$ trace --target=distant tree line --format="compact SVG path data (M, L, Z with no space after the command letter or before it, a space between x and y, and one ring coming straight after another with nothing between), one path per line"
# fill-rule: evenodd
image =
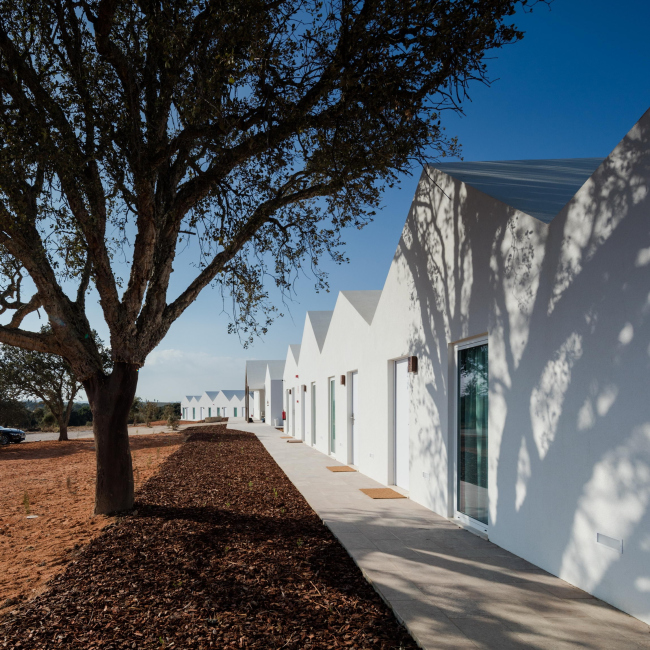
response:
M50 428L55 429L59 427L56 417L43 402L21 401L0 395L0 426L18 428L26 430L45 429ZM138 397L134 401L129 420L130 424L147 424L158 421L164 421L170 424L174 421L179 422L181 413L180 402L168 403L145 401ZM74 403L66 426L92 426L93 419L92 410L88 404L80 403Z
M128 424L143 424L148 425L152 422L161 421L167 421L171 426L171 421L179 422L181 413L181 407L180 402L168 403L163 403L155 401L145 401L136 396L133 401L129 414Z
M5 400L16 401L37 398L44 404L43 412L33 416L37 426L58 428L60 441L67 440L67 426L73 426L72 415L75 405L75 399L82 388L82 384L73 371L69 363L59 355L29 350L2 344L0 348L0 394ZM95 331L91 332L96 346L100 351L102 362L106 370L110 370L112 363L109 352ZM92 421L92 415L78 413L73 421L82 425ZM52 331L48 325L41 328L41 334L47 335ZM13 420L19 413L14 412Z
M46 406L38 403L34 406L28 402L24 402L4 396L0 396L0 426L17 428L28 430L51 428L55 429L59 427L56 417ZM67 426L92 426L92 412L88 404L73 404Z

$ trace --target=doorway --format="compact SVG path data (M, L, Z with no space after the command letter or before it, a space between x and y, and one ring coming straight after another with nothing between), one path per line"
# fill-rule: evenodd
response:
M457 348L457 461L458 465L456 490L457 500L457 517L484 530L488 524L488 432L488 349L487 340Z
M350 379L350 404L351 412L350 417L351 457L350 461L352 465L359 465L359 438L357 431L356 418L357 414L358 372L351 372Z
M408 359L403 359L395 362L394 381L394 484L409 491L410 467L410 434L409 430L410 404L408 368Z
M300 436L303 443L306 439L306 433L305 429L306 427L305 416L306 386L300 386L300 407Z
M329 452L331 455L335 454L336 446L335 412L335 380L332 376L329 380Z
M314 381L311 385L311 402L310 406L311 410L311 444L313 447L316 443L316 385Z
M295 436L296 431L295 422L295 405L296 401L295 388L290 392L291 406L291 431L290 435Z

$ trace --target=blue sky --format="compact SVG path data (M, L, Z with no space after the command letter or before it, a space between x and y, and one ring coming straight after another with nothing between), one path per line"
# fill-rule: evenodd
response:
M513 21L526 33L523 41L491 54L488 63L492 87L477 85L470 88L472 101L464 103L465 116L448 114L442 118L448 134L459 137L466 161L591 157L605 157L650 106L650 39L646 30L650 22L650 3L641 0L613 3L602 0L555 0L550 9L539 5L532 14L519 13ZM208 288L174 325L140 372L138 394L146 399L179 400L183 394L197 394L205 390L243 388L245 358L285 358L288 344L300 342L306 310L332 310L339 290L382 289L419 177L419 169L412 177L404 177L401 186L385 193L383 208L374 222L362 231L346 232L346 250L351 263L339 267L324 259L321 266L330 272L330 293L315 293L313 279L301 278L296 285L297 294L282 318L273 324L268 334L245 350L236 336L227 334L228 316L222 312L221 297ZM176 260L177 290L192 279L191 250ZM90 320L106 341L108 337L98 306L89 295Z
M650 3L638 0L613 4L602 0L555 0L550 9L539 5L532 14L519 13L514 20L526 34L521 42L490 54L489 71L494 83L489 87L477 85L470 89L472 101L464 104L465 116L447 115L442 119L448 134L459 136L466 161L590 157L606 156L650 106L650 40L646 29L650 21ZM389 190L384 197L384 207L374 222L362 231L351 231L345 236L350 263L340 267L323 260L323 265L330 273L330 293L315 293L313 280L304 277L296 284L297 296L283 318L276 321L266 336L244 351L237 337L227 334L228 317L221 313L221 299L214 291L206 290L173 327L141 371L138 393L148 399L169 400L211 389L243 388L244 362L247 358L285 358L288 344L300 342L306 310L332 310L338 291L348 289L380 289L383 285L417 184L417 170L413 177L404 177L400 189Z

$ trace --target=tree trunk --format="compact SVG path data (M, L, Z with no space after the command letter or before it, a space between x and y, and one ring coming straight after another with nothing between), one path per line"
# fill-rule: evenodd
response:
M74 403L73 398L69 400L67 407L64 412L61 419L59 421L59 425L60 429L59 434L59 441L69 441L67 430L70 419L71 414Z
M120 362L116 362L110 377L99 373L83 382L93 414L93 430L95 442L97 468L95 506L94 514L111 514L129 510L133 507L134 495L133 468L129 445L127 421L137 386L138 372L135 365Z

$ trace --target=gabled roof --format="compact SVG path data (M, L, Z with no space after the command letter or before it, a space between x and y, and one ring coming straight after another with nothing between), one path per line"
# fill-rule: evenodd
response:
M375 313L383 290L365 290L363 291L342 291L340 292L357 311L368 324L371 325Z
M269 362L268 360L246 360L246 378L249 388L254 389L259 389L264 387L267 366Z
M222 390L221 392L230 402L235 398L240 400L244 398L245 394L245 390Z
M331 321L333 313L333 311L307 311L307 317L310 323L320 351L322 352L323 347Z
M246 362L246 376L249 389L254 390L263 389L265 386L267 371L269 371L271 380L282 379L284 370L285 360L250 360Z
M209 399L210 401L214 401L219 393L221 391L206 391L205 394Z
M299 360L301 345L302 344L291 344L290 343L289 348L294 358L295 363L298 364Z
M285 364L285 360L274 360L272 361L268 361L267 366L267 373L271 380L282 380L283 376Z
M509 161L437 163L429 165L495 198L548 224L574 196L605 159L601 158L577 158L571 159L527 160Z

